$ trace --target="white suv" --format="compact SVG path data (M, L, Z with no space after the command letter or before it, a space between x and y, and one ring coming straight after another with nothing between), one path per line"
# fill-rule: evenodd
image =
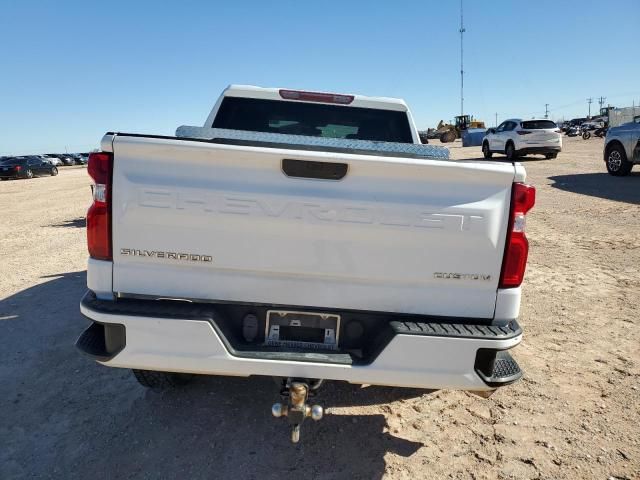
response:
M510 119L505 121L496 128L489 129L483 140L482 151L485 158L491 158L493 153L504 153L509 160L528 154L543 154L547 159L556 158L562 147L561 131L553 121L546 119L534 119L528 120Z

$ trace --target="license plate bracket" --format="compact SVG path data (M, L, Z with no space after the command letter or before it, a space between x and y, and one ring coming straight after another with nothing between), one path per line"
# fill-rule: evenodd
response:
M330 313L277 310L268 310L267 315L265 337L265 344L269 346L337 350L339 341L340 315Z

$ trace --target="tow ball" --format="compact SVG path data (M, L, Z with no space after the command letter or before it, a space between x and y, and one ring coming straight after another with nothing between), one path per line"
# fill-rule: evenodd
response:
M324 412L323 407L319 405L314 405L310 406L308 403L309 396L313 396L321 385L321 380L314 381L293 379L290 378L283 382L283 387L280 393L283 398L283 402L274 404L271 410L274 417L278 418L283 417L287 417L291 426L291 439L292 443L298 443L300 439L300 432L301 426L304 420L309 417L316 421L322 420Z

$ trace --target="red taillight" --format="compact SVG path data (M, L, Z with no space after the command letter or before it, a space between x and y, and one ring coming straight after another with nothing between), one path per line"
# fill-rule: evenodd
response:
M112 153L98 152L89 154L88 167L88 173L94 181L93 190L93 202L87 213L87 241L89 253L92 258L103 260L112 260L111 235L111 201Z
M519 135L526 135L532 133L531 131L521 130L519 130L515 132Z
M354 95L348 95L328 93L314 92L301 91L281 89L279 92L281 98L289 100L295 100L316 102L340 104L344 104L344 105L352 103L354 99Z
M521 183L513 183L510 214L506 243L499 288L511 288L520 286L523 280L528 256L528 242L525 233L525 217L527 213L535 204L535 187Z
M21 171L22 167L20 166L16 166L14 167L16 172L17 172Z
M106 185L110 179L111 169L111 163L112 154L104 152L98 152L89 154L88 167L88 173L95 183L96 184L101 184Z

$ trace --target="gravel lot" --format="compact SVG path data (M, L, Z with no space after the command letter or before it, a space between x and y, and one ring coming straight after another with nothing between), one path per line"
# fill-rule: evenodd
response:
M527 219L531 250L521 315L526 338L514 352L525 372L525 379L485 400L463 392L435 392L328 384L319 398L332 413L318 424L306 423L300 446L290 446L285 422L271 419L269 408L277 396L271 379L201 378L183 390L159 394L141 388L128 371L101 367L77 352L72 344L87 322L79 315L78 302L85 289L85 234L83 217L90 200L90 182L84 167L60 168L60 176L0 183L0 478L284 478L290 474L303 478L451 478L640 479L640 343L638 305L640 278L640 169L626 179L607 176L601 157L602 140L565 139L565 151L555 160L525 159L530 182L538 187L538 203ZM453 158L480 158L480 148L460 148L458 143L451 148Z

